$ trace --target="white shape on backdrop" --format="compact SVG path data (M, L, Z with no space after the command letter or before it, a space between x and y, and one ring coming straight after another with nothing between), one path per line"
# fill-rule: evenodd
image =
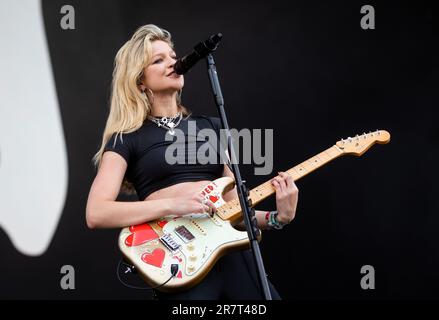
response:
M49 246L63 210L67 191L68 173L66 147L45 31L41 3L35 0L0 0L0 37L1 41L0 58L0 227L4 229L17 250L26 255L34 256L43 254Z

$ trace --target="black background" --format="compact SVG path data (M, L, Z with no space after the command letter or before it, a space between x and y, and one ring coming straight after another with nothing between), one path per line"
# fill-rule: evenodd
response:
M95 174L91 159L99 146L107 114L113 61L117 51L139 25L153 23L171 31L178 55L188 53L197 42L216 32L223 33L224 38L215 56L230 126L236 128L274 128L274 170L286 170L331 146L340 139L377 129L387 129L393 137L389 144L374 146L360 158L348 156L338 159L297 182L300 196L296 220L282 232L265 232L261 246L267 273L284 299L324 300L341 299L437 299L439 255L437 173L439 129L436 123L438 113L433 104L433 87L437 82L437 73L433 73L433 61L437 40L433 35L432 8L424 2L332 1L102 1L68 1L75 9L76 30L64 30L60 27L62 0L42 2L45 23L68 151L69 183L66 205L54 238L47 252L38 257L25 257L14 249L4 232L0 230L1 265L0 298L50 298L73 299L110 298L150 298L149 291L127 289L118 282L115 272L120 255L117 246L118 230L88 230L85 223L85 207L89 189ZM204 63L199 63L186 77L182 102L196 114L217 115ZM374 5L376 19L375 30L364 30L360 27L361 5ZM376 273L376 290L362 290L360 269L363 265L373 265ZM76 290L62 290L60 268L67 263L75 268ZM252 165L241 165L241 171L251 188L274 176L254 176ZM276 203L271 197L257 208L273 209ZM132 284L142 284L129 277Z

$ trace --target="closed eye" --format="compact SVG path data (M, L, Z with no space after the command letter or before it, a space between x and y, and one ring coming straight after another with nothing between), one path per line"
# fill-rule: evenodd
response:
M164 59L160 58L156 60L152 63L155 64L162 62L163 60ZM174 61L175 60L179 59L175 56L171 57Z

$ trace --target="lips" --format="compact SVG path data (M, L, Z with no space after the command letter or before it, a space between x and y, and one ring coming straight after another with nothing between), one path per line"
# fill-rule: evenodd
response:
M177 72L173 71L166 76L168 77L179 77L181 76L175 73Z

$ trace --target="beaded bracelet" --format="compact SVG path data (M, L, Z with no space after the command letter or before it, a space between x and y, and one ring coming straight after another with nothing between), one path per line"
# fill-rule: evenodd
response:
M265 217L267 221L267 224L270 228L278 230L280 230L287 224L284 224L278 221L277 217L278 213L277 211L269 211L271 212L267 212Z

